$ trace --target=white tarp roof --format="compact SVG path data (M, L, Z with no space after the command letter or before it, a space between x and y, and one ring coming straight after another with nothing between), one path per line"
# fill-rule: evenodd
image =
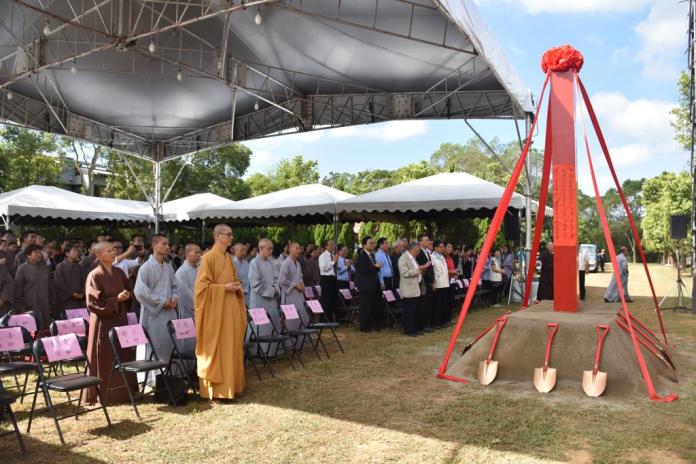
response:
M35 218L92 221L152 222L152 211L147 203L143 202L93 197L83 195L56 187L37 185L30 186L0 194L0 215L10 218L18 216Z
M441 173L372 192L339 202L337 206L337 213L413 213L435 211L452 211L459 210L467 212L476 212L482 210L493 210L497 207L505 189L495 184L466 173ZM525 198L518 193L514 193L509 208L523 209L525 205ZM547 215L552 210L547 207Z
M354 195L320 184L308 184L266 194L239 201L232 206L224 208L206 207L188 212L191 218L218 218L246 220L253 219L287 218L300 216L329 215L333 216L337 202L351 198Z
M229 208L234 206L235 202L226 198L210 193L199 193L178 199L166 202L162 206L164 221L169 222L187 221L192 219L188 213L193 210L205 208ZM205 215L197 218L200 219L206 219Z

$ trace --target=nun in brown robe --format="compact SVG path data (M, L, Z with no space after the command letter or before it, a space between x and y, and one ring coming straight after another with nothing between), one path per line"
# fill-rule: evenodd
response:
M553 252L553 242L548 242L545 249L540 253L541 269L537 294L537 301L546 300L554 300L554 279L553 274L554 270L553 267L554 263Z
M98 264L88 275L85 287L86 302L90 315L87 351L87 355L91 368L90 375L102 378L101 393L106 393L107 383L113 369L114 354L108 336L109 329L115 327L128 325L127 314L130 307L131 295L127 277L122 270L112 265L115 258L115 253L111 242L100 242L95 247ZM123 384L123 377L118 373L114 373L111 380L107 404L121 403L129 401L128 393ZM91 388L84 391L83 400L89 404L94 404L98 399L95 388ZM120 357L122 362L135 360L135 347L121 350ZM136 384L136 376L130 375L127 379L133 389Z

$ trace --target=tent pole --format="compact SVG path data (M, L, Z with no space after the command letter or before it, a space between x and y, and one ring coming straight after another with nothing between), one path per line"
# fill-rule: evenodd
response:
M155 186L154 211L155 215L155 233L158 234L160 233L161 207L161 192L162 186L161 165L162 161L158 160L154 162Z
M527 262L528 266L532 261L532 257L528 255L531 251L532 243L532 183L531 174L532 170L531 159L531 153L525 160L526 165L525 200L525 220L526 224L525 231L525 248L527 256ZM525 131L528 139L533 136L530 132L531 122L531 114L527 113L525 120ZM540 213L545 214L545 211Z
M201 230L200 243L202 247L205 243L205 237L206 221L207 220L203 219L201 221Z

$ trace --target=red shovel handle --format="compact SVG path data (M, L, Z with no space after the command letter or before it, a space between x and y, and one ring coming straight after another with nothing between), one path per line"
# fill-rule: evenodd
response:
M555 335L558 330L559 324L557 323L547 323L546 327L547 337L547 341L545 359L543 368L545 372L547 370L550 358L551 348L552 343Z
M507 316L503 316L496 320L496 325L497 327L492 345L487 360L488 364L492 360L499 338L502 331L507 321Z
M600 362L603 343L606 336L610 330L609 326L604 324L600 324L596 326L596 330L598 335L598 340L596 350L595 358L595 362L593 368L593 375L599 370L599 364Z

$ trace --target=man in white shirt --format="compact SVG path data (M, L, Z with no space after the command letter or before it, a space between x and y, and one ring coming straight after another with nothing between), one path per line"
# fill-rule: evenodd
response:
M579 274L579 284L580 300L584 302L586 293L585 282L586 273L589 271L589 261L588 250L581 248L579 254L578 260Z
M130 276L130 269L141 265L145 261L141 258L142 252L145 250L143 236L135 234L131 237L131 241L128 248L124 253L117 255L113 264L124 272L128 276Z
M320 274L321 298L321 305L329 321L334 322L336 317L336 313L338 306L338 288L336 274L336 267L339 256L334 252L336 247L334 240L325 240L322 245L325 250L319 257L318 263Z

